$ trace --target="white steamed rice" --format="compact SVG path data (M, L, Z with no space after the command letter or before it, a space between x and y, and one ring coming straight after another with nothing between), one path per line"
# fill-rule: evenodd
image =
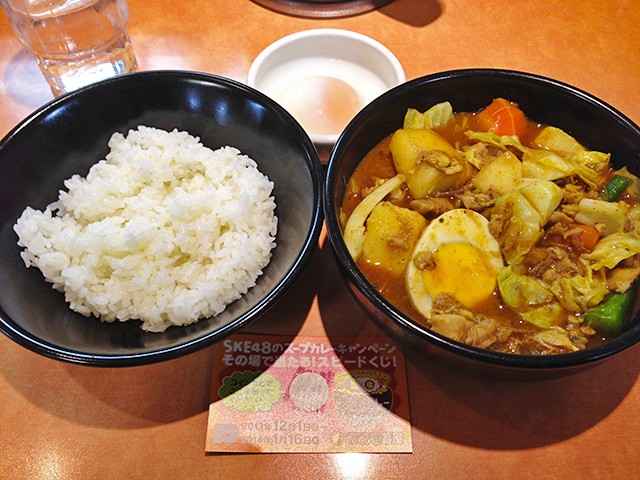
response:
M141 126L126 136L116 132L109 141L110 153L91 168L86 178L75 175L63 183L68 191L61 191L58 200L42 211L27 207L14 227L21 247L27 247L20 253L27 267L36 266L56 290L63 291L71 309L87 316L93 315L107 322L141 319L144 331L160 332L172 325L187 325L201 318L217 315L254 285L270 259L277 229L272 182L259 171L255 162L231 146L212 151L186 132L172 132Z

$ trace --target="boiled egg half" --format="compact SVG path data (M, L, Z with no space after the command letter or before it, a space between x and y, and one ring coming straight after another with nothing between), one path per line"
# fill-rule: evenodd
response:
M407 289L412 303L421 314L428 318L433 304L433 299L440 295L450 294L466 308L472 309L488 299L494 293L497 283L497 274L504 265L498 242L490 233L487 219L477 212L467 209L456 209L447 212L433 220L425 229L417 243L407 267L406 276Z

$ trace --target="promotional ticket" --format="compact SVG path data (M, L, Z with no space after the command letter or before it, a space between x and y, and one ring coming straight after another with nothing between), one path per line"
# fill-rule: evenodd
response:
M216 346L206 445L207 452L281 452L302 453L306 452L329 453L355 452L368 453L411 453L412 447L405 360L402 350L386 337L281 337L265 335L234 335Z

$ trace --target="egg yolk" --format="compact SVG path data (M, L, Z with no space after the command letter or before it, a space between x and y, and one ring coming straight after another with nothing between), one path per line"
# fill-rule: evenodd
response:
M497 283L497 274L480 249L470 244L461 242L455 242L441 245L433 254L434 267L425 269L422 273L425 286L432 297L436 297L443 294L453 294L454 298L467 308L474 308L489 297L495 290Z
M277 97L280 102L300 123L307 132L315 134L339 134L360 109L362 105L358 94L352 86L341 80L326 76L312 76L301 80L289 86Z

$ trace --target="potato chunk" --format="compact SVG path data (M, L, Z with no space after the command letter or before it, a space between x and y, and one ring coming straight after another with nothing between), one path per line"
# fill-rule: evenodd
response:
M585 198L579 202L579 210L575 218L577 222L588 225L604 224L605 228L602 234L606 236L623 231L626 221L626 215L630 207L625 202L609 202L602 200L597 200Z
M552 215L563 199L563 190L557 185L550 181L538 179L525 179L518 188L520 192L531 205L537 210L541 217L541 227L547 224Z
M487 192L492 188L501 195L507 194L514 189L523 176L523 169L522 162L512 153L507 151L503 153L494 160L483 167L476 175L471 183L483 193Z
M435 132L429 129L400 129L394 134L390 143L390 149L396 170L406 176L406 183L411 194L417 199L421 199L434 192L460 187L466 183L473 175L474 169L448 141Z
M395 274L402 274L410 257L416 243L427 223L426 219L418 213L412 210L396 206L389 202L381 202L372 211L367 221L362 252L362 260L370 262Z
M562 130L556 127L548 126L541 131L533 141L534 146L539 149L549 150L559 155L564 158L571 158L586 150L571 136Z

